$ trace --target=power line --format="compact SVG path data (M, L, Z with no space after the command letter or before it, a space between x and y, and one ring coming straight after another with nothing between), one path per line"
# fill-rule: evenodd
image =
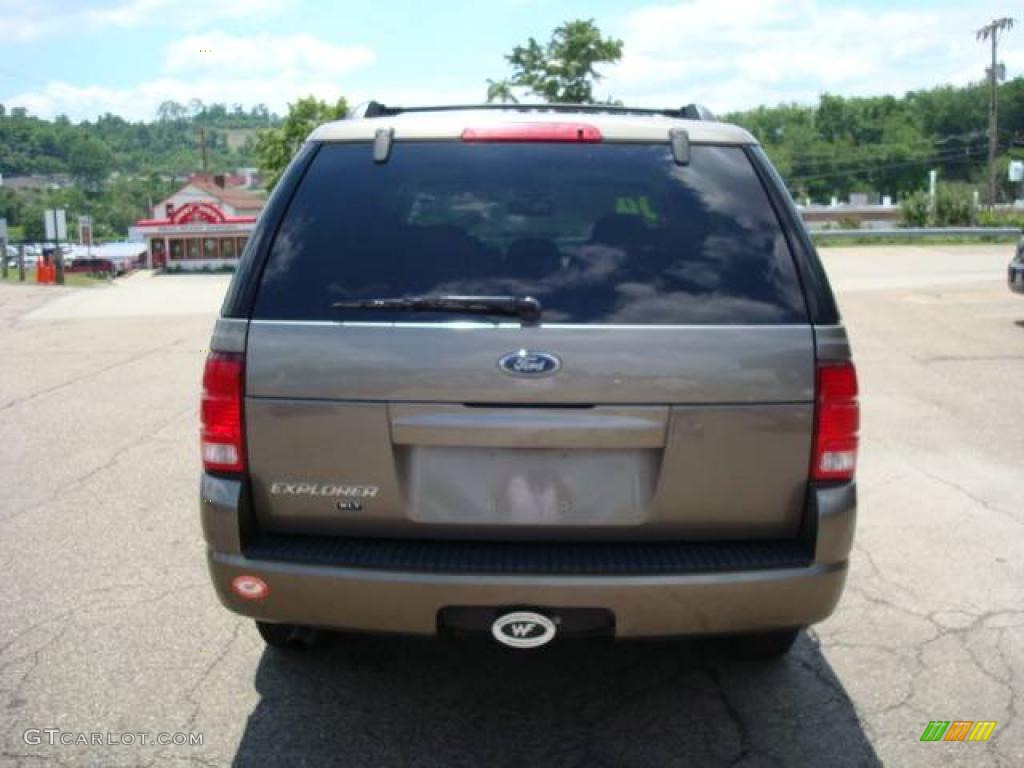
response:
M923 138L902 142L892 142L855 145L847 148L839 147L824 148L801 153L801 157L846 155L852 150L868 152L890 148L901 148L912 147L916 145L926 145L930 146L968 139L982 138L987 135L985 131L979 130L957 134L950 134L933 138ZM771 145L762 143L766 151L782 148L786 145Z
M779 158L794 171L803 176L846 172L853 173L907 163L930 161L944 162L961 157L974 155L984 146L977 140L972 144L941 149L901 152L895 151L873 155L848 153L838 154L830 158L809 158L791 155L787 158Z
M826 163L830 161L859 162L883 157L902 151L910 150L912 154L917 154L924 150L934 148L938 151L959 151L985 138L985 132L974 132L929 140L912 142L865 145L854 147L836 147L814 151L785 154L780 146L764 148L770 154L788 157L792 162L805 163ZM958 146L939 146L949 144L953 141L961 141L970 138L971 139Z
M918 158L910 161L877 165L859 171L847 169L827 173L789 176L787 181L794 182L820 180L840 176L862 176L899 168L910 167L932 164L950 165L965 162L975 162L982 158L976 157L986 152L986 147L980 146L966 153L957 152L948 156L936 155Z
M841 169L854 170L859 166L867 164L872 168L883 166L887 164L928 160L936 158L940 161L971 155L979 151L981 145L974 146L967 145L960 147L947 149L934 152L921 152L907 153L900 156L887 157L883 156L872 157L858 156L848 156L841 159L838 157L832 162L822 160L803 162L798 158L791 158L792 165L800 168L802 174L812 175L817 172L836 171Z
M795 175L788 178L792 181L807 181L818 180L842 176L862 176L875 174L894 169L925 166L930 165L950 165L968 162L976 162L983 158L986 148L979 147L966 154L958 154L954 156L930 156L904 162L883 164L859 170L844 169L827 173Z
M829 164L821 164L805 167L795 162L792 169L799 177L816 177L822 175L839 175L844 173L855 174L904 165L925 162L936 162L943 163L977 154L984 147L978 146L907 155L899 157L870 159L852 158L848 161Z

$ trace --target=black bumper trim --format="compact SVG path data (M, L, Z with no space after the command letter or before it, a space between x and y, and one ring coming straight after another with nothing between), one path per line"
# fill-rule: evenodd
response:
M243 547L244 557L254 560L392 571L438 573L601 575L691 574L770 570L808 567L813 555L798 540L778 540L722 542L508 542L417 539L387 539L263 534Z

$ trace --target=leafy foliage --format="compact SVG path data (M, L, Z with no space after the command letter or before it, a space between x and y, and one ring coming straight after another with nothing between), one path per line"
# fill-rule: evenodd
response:
M335 104L329 104L312 96L308 96L289 105L289 112L280 126L262 131L258 134L255 145L255 153L267 187L272 188L280 177L292 157L314 128L322 123L343 118L347 112L347 104L345 98L340 98Z
M903 226L920 228L929 226L930 210L930 201L929 196L925 191L919 190L906 197L901 203L900 210L900 221Z
M64 115L50 121L28 115L24 108L6 109L0 104L0 174L7 176L38 174L66 174L88 184L96 184L112 172L139 173L184 174L200 166L198 128L204 128L210 171L222 171L253 164L252 144L245 137L254 138L257 130L275 125L280 121L261 104L247 112L237 104L230 110L223 104L205 105L196 99L188 105L168 101L159 106L157 120L150 122L130 122L111 114L73 125Z
M523 89L547 102L594 104L593 86L602 78L597 68L600 64L614 64L620 60L624 43L618 39L604 37L592 19L566 21L554 30L548 42L542 45L531 37L524 46L517 46L505 57L514 70L510 79L500 81L488 80L487 98L489 102L517 101L514 89Z
M194 99L187 105L169 100L160 105L155 122L130 122L112 114L74 124L62 115L51 121L33 117L20 107L8 111L0 104L0 173L8 178L23 175L67 176L74 183L66 187L18 192L0 186L0 217L6 218L13 234L32 241L44 238L42 215L46 208L61 207L68 210L69 228L73 229L79 215L92 215L96 238L121 238L132 223L148 214L150 204L174 191L174 177L182 177L200 165L199 128L204 130L210 171L223 171L254 164L253 143L257 129L275 125L280 120L261 104L246 112L241 105L206 104Z
M74 239L77 235L77 216L88 215L93 217L94 235L97 239L121 239L134 222L149 215L151 204L172 193L176 185L169 180L153 174L137 177L113 176L95 189L72 185L61 189L36 190L19 192L0 186L0 218L6 218L11 229L11 240L39 241L44 240L43 211L49 208L63 208L67 210L69 234Z
M915 192L904 199L901 204L901 222L903 226L916 227L954 227L973 226L977 221L977 211L973 197L973 189L969 184L937 184L934 205L925 191Z
M988 87L979 82L965 87L946 86L908 93L902 97L886 96L853 99L825 93L814 107L791 104L724 115L723 119L745 126L760 141L797 198L826 202L832 195L844 200L851 192L871 192L903 198L927 186L929 169L937 169L944 180L983 185L987 155ZM1000 146L1002 151L1024 139L1024 77L1000 85ZM999 200L1011 199L1015 191L1000 172Z
M941 184L937 186L934 209L932 220L936 226L970 226L975 223L976 215L976 209L973 199L973 191L969 185L959 184Z

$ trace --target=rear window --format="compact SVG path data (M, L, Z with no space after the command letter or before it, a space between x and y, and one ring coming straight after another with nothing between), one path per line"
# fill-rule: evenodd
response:
M479 318L435 312L405 312L331 308L333 302L369 298L438 295L533 296L543 304L543 323L604 324L789 324L806 322L806 312L789 249L767 195L742 147L693 146L690 165L675 165L668 144L497 144L450 142L395 142L388 163L374 164L370 144L326 144L319 149L291 202L272 245L253 313L259 319L389 322L448 322Z

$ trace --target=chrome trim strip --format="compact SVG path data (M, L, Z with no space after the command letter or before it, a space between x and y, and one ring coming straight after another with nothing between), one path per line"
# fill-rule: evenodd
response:
M700 330L753 330L776 329L803 329L811 327L804 323L784 324L744 325L642 325L620 324L576 324L544 323L533 326L525 326L518 323L489 323L470 321L462 321L446 323L320 321L254 319L250 321L253 325L274 326L278 325L295 326L324 326L374 328L397 328L455 330L478 329L504 330L508 329L533 331L546 329L561 330L679 330L683 329Z

